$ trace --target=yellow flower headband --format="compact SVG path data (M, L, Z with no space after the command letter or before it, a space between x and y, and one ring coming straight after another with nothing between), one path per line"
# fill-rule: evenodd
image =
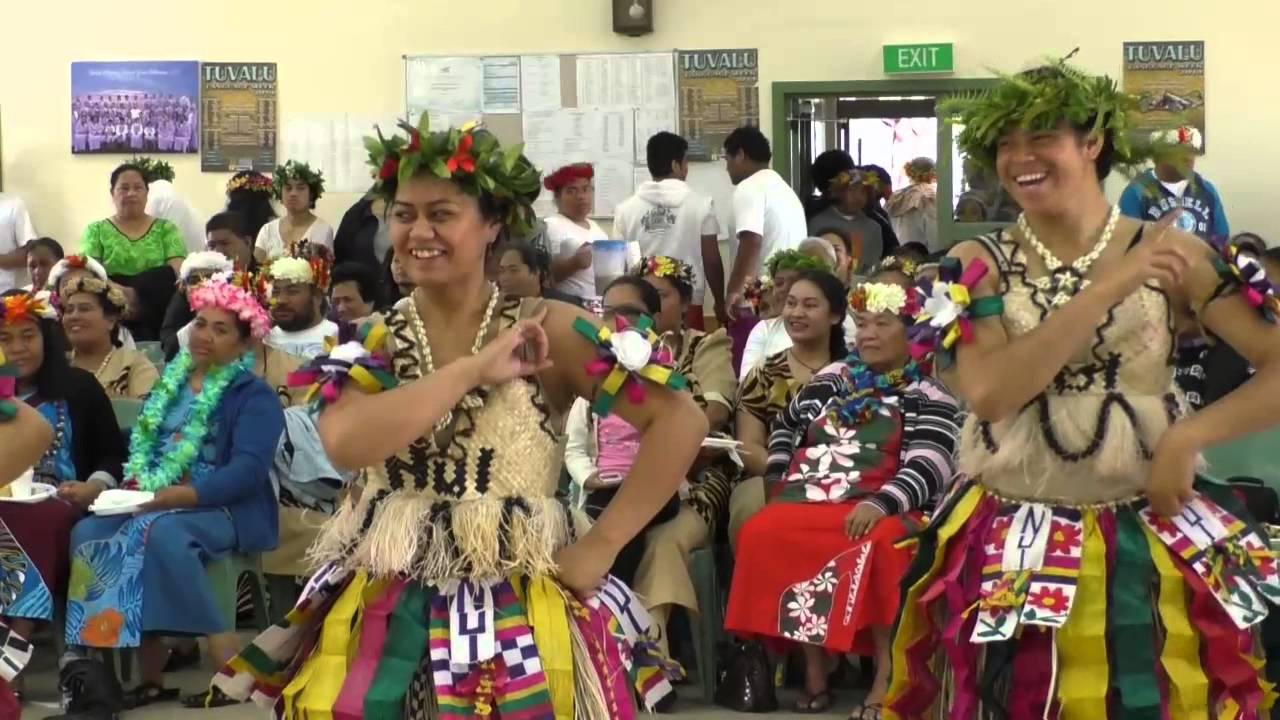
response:
M850 293L849 300L850 308L856 312L887 313L905 317L913 317L918 310L918 305L913 296L898 284L866 282L861 284Z
M651 275L687 284L691 287L693 283L693 269L689 264L679 259L666 256L656 255L642 257L639 263L636 267L635 274L640 276Z
M105 282L93 276L80 276L72 279L65 284L61 290L59 295L63 302L74 294L85 293L96 295L109 305L118 313L123 312L127 306L127 300L124 294L117 286Z

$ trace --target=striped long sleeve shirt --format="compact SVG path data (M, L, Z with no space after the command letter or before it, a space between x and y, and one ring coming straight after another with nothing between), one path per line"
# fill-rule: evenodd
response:
M942 384L931 378L926 378L905 388L896 400L903 417L903 438L899 467L896 476L862 502L873 502L889 516L931 507L956 474L955 452L959 433L959 408L956 400ZM851 390L845 372L837 370L825 372L813 378L775 418L771 426L768 461L765 477L767 482L781 482L788 471L794 452L807 433L810 424L819 418L836 402Z

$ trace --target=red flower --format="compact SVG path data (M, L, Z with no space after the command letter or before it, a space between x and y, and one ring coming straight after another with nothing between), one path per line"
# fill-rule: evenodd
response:
M419 131L414 129L409 132L410 138L410 142L407 149L410 152L417 152L421 147L421 135Z
M398 173L398 167L399 161L398 156L392 155L386 158L379 172L379 177L384 181L389 181L395 179Z
M471 134L469 133L463 135L454 154L447 162L447 166L450 173L455 173L461 170L467 173L474 173L476 167L475 160L471 153L474 140Z
M1029 596L1027 600L1032 606L1058 614L1066 613L1071 600L1060 587L1046 587Z
M1049 552L1056 554L1068 554L1073 550L1081 546L1082 542L1081 538L1082 534L1080 527L1067 523L1054 521L1052 527L1049 542Z

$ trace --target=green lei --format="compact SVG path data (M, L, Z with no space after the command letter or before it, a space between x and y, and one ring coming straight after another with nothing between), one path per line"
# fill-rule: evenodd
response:
M208 421L218 406L227 387L243 371L252 372L255 360L252 351L231 364L212 369L206 377L203 389L196 398L181 439L173 451L157 458L156 453L160 443L158 431L189 379L195 362L185 349L167 368L149 397L132 432L129 458L124 469L126 478L135 481L140 489L153 492L178 483L194 463L210 429Z

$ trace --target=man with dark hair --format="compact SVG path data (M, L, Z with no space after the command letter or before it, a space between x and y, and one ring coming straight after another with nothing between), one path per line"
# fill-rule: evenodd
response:
M1230 226L1219 194L1214 185L1195 171L1195 157L1203 151L1202 135L1196 127L1182 127L1174 130L1159 131L1152 134L1151 141L1158 146L1170 148L1167 155L1158 158L1154 168L1135 177L1122 193L1119 205L1122 214L1148 222L1155 222L1176 210L1181 211L1174 224L1175 228L1194 234L1206 240L1230 236Z
M718 245L719 226L712 199L693 191L686 182L689 169L687 140L678 135L664 131L653 135L647 142L647 161L652 180L641 184L635 194L617 207L614 218L615 233L629 242L637 244L644 256L662 255L686 261L694 270L693 301L689 309L688 324L695 329L703 329L702 303L709 285L713 297L716 316L722 326L728 322L724 294L724 272Z
M254 238L248 234L247 224L243 216L237 212L225 211L212 216L205 225L206 243L207 249L220 253L233 263L238 270L245 270L256 273L257 263L253 256Z
M747 126L734 130L724 141L726 169L734 185L734 231L737 241L735 256L726 291L729 313L738 313L744 305L743 291L748 280L760 273L763 260L782 250L796 249L808 235L805 213L799 199L783 178L769 167L771 152L769 142L758 128Z
M208 264L208 258L217 259L211 252L221 254L235 269L253 273L257 271L257 263L253 256L253 238L248 235L246 221L240 213L225 210L213 216L205 224L206 246L210 252L194 252L183 262L183 267L192 269L201 278L207 277L210 273L222 269ZM189 325L195 316L189 305L186 291L189 278L184 277L180 268L179 279L180 291L173 294L162 321L159 337L166 360L172 360L186 344L190 331Z
M331 277L330 300L334 315L338 321L345 323L353 322L371 315L375 309L381 305L380 288L376 275L364 265L354 262L336 265Z

